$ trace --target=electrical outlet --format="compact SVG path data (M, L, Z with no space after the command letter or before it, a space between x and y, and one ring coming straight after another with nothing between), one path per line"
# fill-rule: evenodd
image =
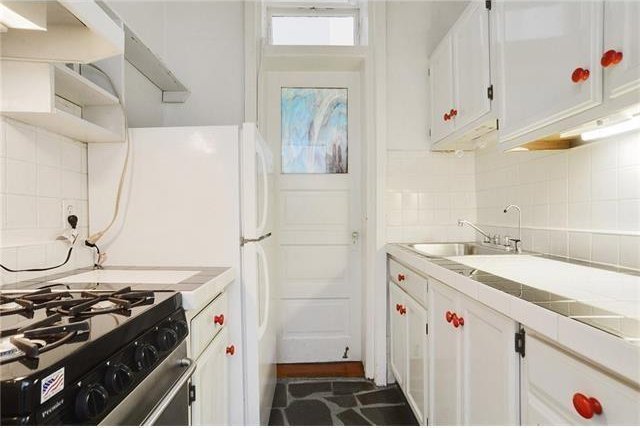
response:
M63 200L61 210L62 208L62 224L63 228L66 228L70 227L67 219L69 215L74 215L78 216L77 209L73 201L67 200Z

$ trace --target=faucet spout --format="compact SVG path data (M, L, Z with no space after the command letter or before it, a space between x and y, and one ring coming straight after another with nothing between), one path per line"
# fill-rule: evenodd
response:
M510 204L505 208L503 212L506 214L512 208L517 210L518 212L518 238L516 242L515 241L516 247L516 251L520 252L521 250L521 246L520 248L521 242L521 210L519 206L518 205Z
M487 243L491 242L491 236L477 226L467 220L459 219L458 222L458 226L463 227L461 226L467 225L475 230L485 237L485 238L484 242Z

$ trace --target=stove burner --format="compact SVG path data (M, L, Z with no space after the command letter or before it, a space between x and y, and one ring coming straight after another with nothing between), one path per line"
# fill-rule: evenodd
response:
M126 287L117 291L110 293L97 293L86 291L82 292L80 298L54 301L47 303L47 310L56 312L65 316L78 317L84 317L116 312L122 314L128 315L130 308L136 306L154 303L154 293L151 291L131 291L131 287Z
M0 316L19 314L28 317L32 317L34 311L40 308L45 307L50 303L54 301L59 301L72 295L67 292L54 292L48 287L29 293L25 293L15 296L0 295Z

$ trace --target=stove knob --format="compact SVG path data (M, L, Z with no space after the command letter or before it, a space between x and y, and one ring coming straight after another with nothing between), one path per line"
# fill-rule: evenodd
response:
M172 325L173 330L177 333L179 338L181 338L187 336L188 332L188 325L185 321L181 320L176 320Z
M172 329L167 327L159 328L156 338L156 344L158 348L162 351L167 351L173 348L177 344L178 340L178 335L176 331Z
M81 388L77 396L76 395L75 410L76 416L82 421L94 418L102 414L106 409L109 395L106 389L102 386L98 384L91 384Z
M108 367L105 376L105 385L109 392L115 395L122 393L130 386L133 380L133 375L129 367L121 363L117 363Z
M136 366L137 371L149 369L157 362L159 358L157 349L153 345L147 344L139 344L135 350L134 359Z

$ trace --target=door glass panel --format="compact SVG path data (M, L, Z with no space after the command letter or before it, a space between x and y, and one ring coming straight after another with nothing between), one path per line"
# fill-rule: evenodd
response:
M348 92L346 88L304 88L282 87L281 95L282 172L297 174L340 174L348 172Z

